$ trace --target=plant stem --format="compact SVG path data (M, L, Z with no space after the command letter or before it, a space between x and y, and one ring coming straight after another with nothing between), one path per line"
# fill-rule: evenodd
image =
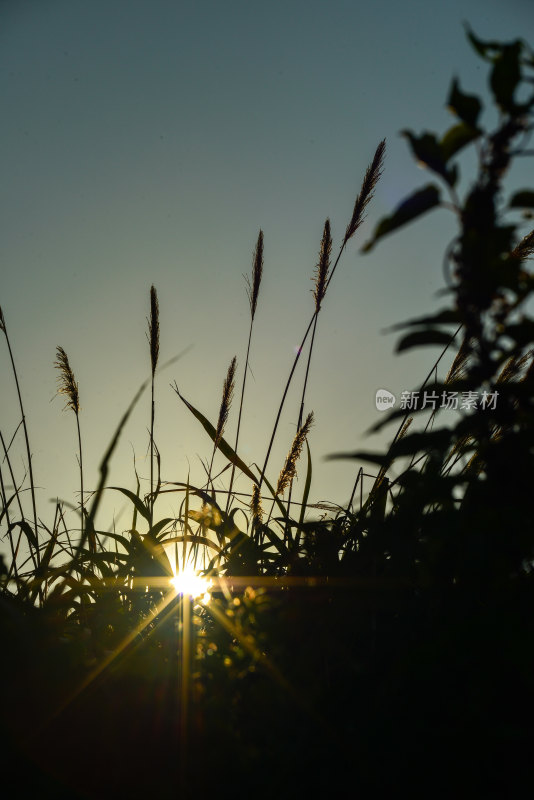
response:
M30 482L35 539L38 543L38 531L35 489L32 464L32 457L30 449L28 432L18 377L13 354L4 318L1 314L2 323L1 327L4 333L9 353L16 386L22 420L28 463ZM32 553L32 559L39 567L40 559L39 547L37 546L34 560ZM32 552L31 543L30 545L30 553Z

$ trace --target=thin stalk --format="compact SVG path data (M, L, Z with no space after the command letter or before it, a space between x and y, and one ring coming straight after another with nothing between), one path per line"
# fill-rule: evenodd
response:
M328 218L324 226L319 256L319 261L316 267L314 294L316 313L313 326L312 336L309 349L300 407L297 424L297 430L300 429L304 413L304 405L311 361L317 326L318 317L326 291L330 262L330 257L332 245L332 240L330 232L330 223ZM287 515L289 521L293 482L291 481L289 489L287 508ZM288 532L288 523L286 523L285 537L287 540Z
M6 445L2 434L0 430L0 440L4 453L4 457L7 463L8 468L11 481L13 485L15 495L19 509L21 520L24 516L20 495L20 491L17 487L14 473L9 455L9 450L11 443L6 447ZM17 568L16 561L13 561L8 572L7 580L11 579L10 578L13 571L17 575ZM17 558L21 539L22 537L22 529L19 534L15 550L15 559ZM30 547L30 553L35 569L37 565L35 558Z
M243 379L240 401L234 452L237 452L238 447L242 414L246 382L248 371L249 357L253 327L259 292L263 271L263 232L260 228L253 259L252 276L251 281L247 278L249 300L251 315ZM235 464L232 464L232 468L228 493L225 513L228 514L232 497L232 492L235 473Z
M385 140L381 140L376 150L374 157L366 172L359 194L356 199L351 219L347 227L342 244L329 276L321 286L321 300L323 299L332 279L346 245L361 225L364 219L365 211L373 195L377 183L382 173L385 150ZM317 316L320 305L319 301L307 328L293 363L281 400L259 481L259 488L261 489L277 429L285 401L300 355Z
M81 536L83 539L84 527L84 516L85 514L84 497L83 456L79 415L80 414L76 413L76 420L78 440L79 456L80 482L81 508L80 507L81 521Z
M253 325L253 319L251 319L249 330L248 340L246 353L245 366L241 391L239 410L235 443L234 450L237 454L237 447L238 447L241 422L248 367ZM225 513L228 514L232 497L232 492L235 473L235 464L232 464L232 467L229 486Z
M58 381L59 385L58 390L58 394L64 394L68 399L64 410L69 408L74 412L76 419L79 453L78 461L80 472L80 482L81 502L80 511L81 515L80 532L80 541L84 541L84 493L83 470L83 460L79 414L80 409L79 394L79 389L73 372L70 366L67 355L63 348L58 346L56 350L57 360L54 364L59 371ZM92 538L90 544L93 550L96 551L96 543Z
M16 550L13 541L13 534L11 528L11 523L9 509L9 505L5 489L1 466L0 469L0 489L6 522L9 533L9 539L12 561L12 568L14 570L15 579L18 585L18 574L16 564L16 558L18 550L18 545ZM10 575L11 570L9 572Z
M28 461L33 517L35 537L38 543L38 528L34 480L32 464L32 457L30 449L28 433L19 382L13 354L2 309L0 308L0 330L2 330L5 336L15 380L21 415ZM36 560L37 566L40 564L40 558L39 547L37 547L35 556L34 561Z

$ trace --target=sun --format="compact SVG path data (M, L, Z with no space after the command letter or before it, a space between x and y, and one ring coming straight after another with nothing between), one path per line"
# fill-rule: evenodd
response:
M201 598L203 603L207 603L210 599L210 589L212 585L212 580L200 575L193 568L185 568L184 570L180 570L170 581L177 594L187 595L194 599Z

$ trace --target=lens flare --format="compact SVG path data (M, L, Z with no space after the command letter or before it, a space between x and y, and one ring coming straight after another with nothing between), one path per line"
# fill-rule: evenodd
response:
M212 585L212 580L200 575L192 569L186 569L178 572L170 581L176 593L189 596L195 599L201 598L204 603L208 602L210 598L210 589Z

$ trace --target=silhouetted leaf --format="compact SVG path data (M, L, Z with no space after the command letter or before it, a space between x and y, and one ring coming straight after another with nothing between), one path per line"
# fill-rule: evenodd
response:
M110 489L116 490L124 494L133 504L138 512L150 523L150 514L149 510L142 501L139 497L129 490L120 487L116 487L112 486Z
M387 332L392 332L407 327L440 324L459 324L461 321L458 311L451 309L443 309L434 315L415 318L402 323L399 323L387 329Z
M534 208L534 191L530 190L522 190L515 193L512 197L509 204L509 208Z
M454 171L448 170L446 164L447 159L440 143L433 133L427 132L418 137L408 130L402 130L401 135L407 138L410 144L413 154L420 164L430 169L443 177L450 185L454 185L455 179L455 175Z
M162 541L164 534L164 529L170 524L175 521L171 518L164 518L155 523L152 528L148 531L148 535L152 537L154 541Z
M514 105L514 96L515 90L521 78L521 72L519 62L522 47L522 43L518 40L511 44L502 46L501 51L495 61L493 69L490 78L490 84L494 94L496 102L504 110L510 110Z
M46 571L47 571L52 557L58 534L58 529L53 530L39 566L39 570L42 575L46 575Z
M401 439L398 439L392 446L390 452L391 457L395 458L400 456L417 454L419 452L437 449L438 450L445 451L449 447L452 433L450 429L446 428L442 428L437 430L429 430L422 432L415 432L407 434Z
M226 458L254 482L257 483L257 479L252 472L240 458L226 441L221 437L218 441L218 448ZM205 418L203 414L199 411L181 395L176 386L173 387L180 398L202 425L212 440L215 441L216 435L216 428Z
M396 348L396 352L401 352L419 346L440 346L450 344L452 334L436 330L422 330L412 332L408 334L399 341Z
M214 550L219 554L223 552L219 545L206 537L196 534L187 534L171 537L165 540L165 544L182 543L201 544L205 547Z
M439 189L433 184L429 184L418 190L406 199L394 212L391 216L383 218L378 224L376 228L372 239L364 245L361 252L367 252L372 249L378 239L411 221L427 211L440 204L440 196Z
M449 109L454 113L468 126L476 127L477 122L482 106L481 102L476 96L464 94L460 89L458 79L454 79L451 87L447 104Z
M461 123L449 129L442 139L441 144L442 153L446 162L449 159L463 148L478 138L481 134L476 128L468 124Z
M308 501L312 477L312 465L311 454L308 442L305 440L307 451L307 470L304 488L303 492L301 510L299 520L299 524L302 525L304 518Z
M78 550L83 546L87 537L91 537L91 542L93 545L94 527L94 522L102 496L109 469L109 463L116 447L123 429L134 408L149 382L147 379L140 387L120 421L118 426L99 466L100 477L96 491L94 492L90 510L86 517L84 534L78 546ZM75 567L77 557L76 552L71 562L71 568Z
M389 460L388 454L380 453L373 453L365 451L355 451L351 452L340 452L329 454L324 458L327 460L362 460L382 466Z
M501 44L495 41L484 42L476 37L469 26L465 23L466 33L473 47L478 53L481 56L487 60L493 61L495 59L489 55L488 55L490 51L500 50Z
M8 529L8 533L12 531L15 527L19 527L24 533L26 537L35 550L38 550L38 542L34 532L30 525L24 520L20 520L9 525Z

